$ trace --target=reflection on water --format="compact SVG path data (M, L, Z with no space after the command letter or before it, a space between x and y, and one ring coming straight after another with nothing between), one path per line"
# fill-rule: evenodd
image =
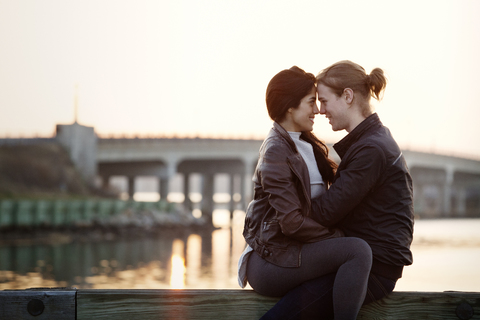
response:
M214 217L214 223L223 227L210 233L194 234L159 235L155 237L130 239L118 239L110 241L92 242L77 242L53 245L32 245L0 246L0 289L18 289L38 287L73 286L77 288L91 288L98 289L112 288L121 289L136 288L158 289L167 288L236 288L236 260L243 250L244 242L241 236L244 212L235 212L232 228L229 224L230 212L217 211Z
M245 245L242 235L244 212L235 211L232 227L229 226L229 211L216 211L213 221L222 228L206 234L190 234L160 235L154 238L121 239L99 242L77 242L53 245L32 245L0 246L0 289L19 289L35 287L56 287L73 286L80 289L88 288L101 289L131 289L204 288L214 289L221 288L239 288L236 279L237 261ZM414 255L414 264L405 269L403 278L398 282L396 290L407 291L443 291L447 290L470 291L480 291L480 232L480 219L452 220L420 220L415 223L415 239L412 248Z
M184 246L184 242L176 238L173 242L172 249L171 266L170 287L174 289L183 289L185 286L185 272L186 274L185 261L183 256Z
M414 263L404 269L403 278L397 282L396 290L401 291L480 291L480 219L444 219L440 220L421 220L415 222L414 241L412 247L414 258Z

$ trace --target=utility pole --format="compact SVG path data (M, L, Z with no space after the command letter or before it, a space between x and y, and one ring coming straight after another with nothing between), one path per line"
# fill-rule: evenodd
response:
M74 104L74 123L78 123L78 84L76 84L75 87Z

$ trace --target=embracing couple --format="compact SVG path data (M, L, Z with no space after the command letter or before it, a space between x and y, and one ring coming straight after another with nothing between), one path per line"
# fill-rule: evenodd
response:
M389 131L382 123L370 104L370 97L378 99L385 88L387 80L382 70L377 67L369 74L359 65L350 61L340 61L325 69L315 76L295 66L280 72L271 79L266 89L266 103L269 115L274 122L273 127L262 145L254 177L254 197L247 210L243 234L248 245L239 260L239 284L244 288L248 282L255 291L263 295L283 298L260 319L356 319L361 306L382 298L392 292L398 279L402 276L403 267L412 263L411 245L414 225L412 179L401 151ZM315 116L319 113L327 117L334 131L345 130L349 133L333 147L341 159L339 166L329 159L327 146L312 133Z

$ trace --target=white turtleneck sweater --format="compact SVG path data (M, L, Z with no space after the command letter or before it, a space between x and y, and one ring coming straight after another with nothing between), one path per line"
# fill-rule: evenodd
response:
M318 197L326 191L326 187L323 180L318 168L313 151L313 148L311 144L305 141L300 139L301 132L288 132L295 144L299 152L307 165L308 170L310 179L311 189L311 199Z

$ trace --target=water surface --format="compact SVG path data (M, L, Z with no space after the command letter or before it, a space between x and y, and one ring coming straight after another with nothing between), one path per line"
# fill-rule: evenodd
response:
M154 237L137 237L133 239L118 238L113 240L68 242L38 245L30 243L0 246L0 289L21 289L35 287L43 287L72 286L80 289L89 288L132 289L205 288L216 289L225 288L238 289L236 270L238 259L245 245L242 235L244 212L240 211L235 212L232 225L229 224L229 212L225 210L217 210L214 214L214 223L221 228L210 233L184 233L159 235ZM415 224L415 234L412 249L414 256L414 265L405 268L403 278L398 280L396 291L480 291L480 219L446 219L444 220L418 220Z

